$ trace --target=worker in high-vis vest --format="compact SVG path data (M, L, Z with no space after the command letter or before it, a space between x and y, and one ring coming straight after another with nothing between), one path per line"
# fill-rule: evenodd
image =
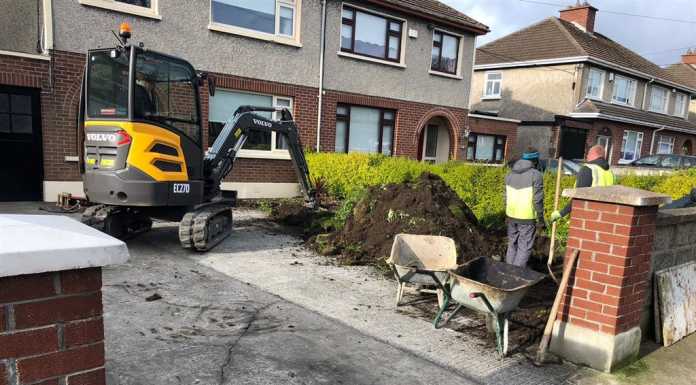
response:
M577 172L575 188L592 187L596 187L611 186L615 184L615 177L605 156L606 151L604 147L600 145L596 145L589 149L586 159L587 163ZM571 206L570 202L562 211L554 211L551 216L551 223L556 222L561 218L567 216L571 211Z
M513 166L512 171L505 176L505 195L508 237L508 247L506 257L506 262L513 265L523 267L527 264L534 246L537 227L545 228L544 215L544 198L543 175L538 170L539 152L534 149L529 149Z

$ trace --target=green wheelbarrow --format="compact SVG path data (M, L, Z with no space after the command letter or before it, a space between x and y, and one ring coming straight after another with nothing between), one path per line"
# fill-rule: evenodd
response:
M492 322L496 337L497 352L500 358L507 356L508 350L508 317L517 307L530 288L542 280L545 276L537 272L498 261L485 257L480 257L449 271L449 277L445 285L444 300L433 323L438 329L444 326L464 307L486 314L488 319ZM450 314L443 318L445 312L451 300L458 304Z

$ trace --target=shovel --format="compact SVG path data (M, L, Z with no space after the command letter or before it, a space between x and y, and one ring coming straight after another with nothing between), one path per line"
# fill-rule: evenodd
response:
M554 275L552 267L555 254L556 233L557 227L557 221L552 224L550 245L547 266L550 276L558 284L558 280ZM554 211L557 211L559 207L560 193L561 181L563 170L563 158L559 157L558 166L555 190Z

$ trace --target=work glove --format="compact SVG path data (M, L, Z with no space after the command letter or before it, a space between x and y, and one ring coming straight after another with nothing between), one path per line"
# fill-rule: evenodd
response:
M562 217L561 213L557 210L551 214L550 220L552 224L553 223L554 223L561 219Z

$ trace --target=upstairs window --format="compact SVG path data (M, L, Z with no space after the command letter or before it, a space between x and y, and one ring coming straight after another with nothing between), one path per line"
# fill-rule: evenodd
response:
M636 81L632 79L618 75L616 75L614 79L613 92L612 101L616 103L621 104L632 106L635 104L636 86Z
M605 75L605 71L594 68L591 68L588 77L586 93L586 97L593 99L602 99L603 92L604 86Z
M502 80L502 72L487 72L485 75L484 93L483 96L485 98L501 98Z
M299 0L211 0L211 20L214 25L229 28L229 32L235 33L244 31L286 38L294 38L296 34L295 28L296 12Z
M460 42L460 38L459 37L435 30L433 33L433 41L431 66L431 70L444 73L456 75L458 71L458 61Z
M685 117L687 112L688 108L689 99L686 94L681 93L676 93L675 99L674 116Z
M341 45L341 51L373 58L395 62L401 62L403 21L367 12L348 6L344 6L342 12Z
M667 113L669 98L669 91L663 87L653 86L651 89L650 98L648 108L648 110L655 112L662 113Z
M107 9L118 12L126 13L149 18L162 19L158 12L158 0L79 0L79 4Z

